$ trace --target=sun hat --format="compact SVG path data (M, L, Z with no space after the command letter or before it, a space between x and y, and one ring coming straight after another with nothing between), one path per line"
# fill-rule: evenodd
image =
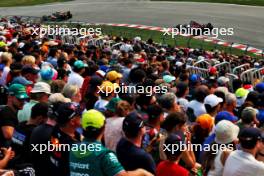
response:
M237 139L239 132L239 127L233 123L227 120L221 120L215 127L215 142L219 144L226 144L230 143L235 140Z
M31 93L42 93L51 94L51 90L50 85L44 82L37 82L36 84L35 82L33 89L32 88Z

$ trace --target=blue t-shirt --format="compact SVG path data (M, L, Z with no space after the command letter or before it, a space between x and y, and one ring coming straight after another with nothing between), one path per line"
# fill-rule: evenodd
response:
M155 175L156 170L156 166L152 156L143 149L136 146L132 143L124 138L122 138L119 142L116 149L118 159L122 165L125 169L126 170L130 171L141 168L146 170L154 174Z

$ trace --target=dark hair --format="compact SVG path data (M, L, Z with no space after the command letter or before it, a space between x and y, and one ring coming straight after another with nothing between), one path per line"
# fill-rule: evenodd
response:
M38 116L47 117L48 109L48 104L46 103L39 103L35 104L32 108L31 113L31 119L36 119Z
M217 104L215 107L210 107L212 106L208 104L204 104L206 111L208 114L215 112L218 106Z
M233 88L234 92L239 88L242 86L242 81L239 79L234 79L233 82Z
M184 83L185 82L182 82L178 83L176 87L177 87L176 97L177 96L179 98L183 97L188 88L188 84Z
M143 80L146 76L146 74L144 70L140 68L135 68L131 70L129 76L130 81L133 83L138 83L143 82Z
M215 94L216 96L223 99L223 102L220 103L221 107L223 107L225 102L225 96L224 92L218 91L214 92L214 96Z
M203 86L200 86L196 88L195 93L195 99L200 102L203 102L205 98L209 93L208 88L207 88Z
M48 56L55 57L57 52L57 48L50 48Z
M252 92L249 92L245 101L249 101L253 103L255 107L258 103L259 93L255 91L250 91Z
M170 113L166 118L161 125L161 128L165 129L166 131L171 132L173 129L174 128L178 125L180 126L184 125L187 121L187 117L185 113L177 112L172 112L174 113Z
M84 130L83 131L84 138L85 136L87 139L91 139L93 140L97 139L100 134L104 131L105 127L105 124L103 127L99 129L92 127L88 127Z
M158 118L163 112L163 110L161 106L156 104L152 105L150 105L147 109L148 119L150 122Z
M140 94L136 99L136 104L140 106L142 108L145 104L145 106L149 106L152 98L153 98L153 96L149 96L146 94Z

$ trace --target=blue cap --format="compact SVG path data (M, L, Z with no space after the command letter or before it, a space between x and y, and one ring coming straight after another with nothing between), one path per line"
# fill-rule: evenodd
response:
M255 88L257 92L258 91L260 93L264 92L264 83L262 82L260 83L258 83Z
M11 84L15 84L15 83L24 85L25 86L33 84L33 82L32 81L28 81L27 79L22 76L17 76L19 77L15 77L12 82Z
M239 119L237 117L232 115L230 112L226 111L222 111L218 113L215 118L215 122L218 122L222 120L227 120L233 122L235 122Z
M197 82L201 80L199 75L195 74L192 74L189 78L190 82L194 82L193 83Z

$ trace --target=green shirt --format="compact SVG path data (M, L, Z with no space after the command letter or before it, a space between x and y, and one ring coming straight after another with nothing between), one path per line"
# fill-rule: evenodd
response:
M70 175L73 176L114 176L124 170L122 166L119 162L114 152L104 147L102 143L97 141L89 141L85 139L83 142L77 144L72 146L69 159L70 163Z

